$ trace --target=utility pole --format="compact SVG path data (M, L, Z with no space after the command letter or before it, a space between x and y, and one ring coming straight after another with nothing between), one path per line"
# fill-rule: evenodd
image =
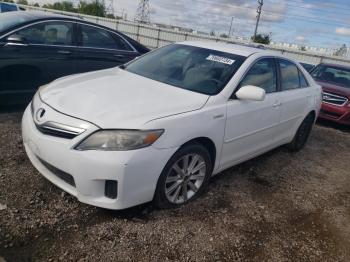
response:
M143 23L149 24L150 22L150 9L149 0L140 0L139 3L135 17L135 21L137 21Z
M263 4L263 0L258 0L258 4L259 4L257 11L257 17L255 29L254 33L254 37L253 40L257 39L256 38L258 26L259 22L262 9Z
M230 27L228 34L228 37L232 36L231 35L231 30L233 23L234 17L232 17Z

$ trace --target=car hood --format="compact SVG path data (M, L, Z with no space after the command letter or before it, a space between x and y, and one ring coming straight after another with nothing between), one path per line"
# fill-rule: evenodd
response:
M98 71L70 76L56 80L40 91L40 97L47 104L58 111L65 114L91 122L103 128L141 128L143 124L155 119L191 111L197 110L204 106L209 96L182 89L146 78L126 71L118 68Z
M332 93L343 96L350 98L350 86L349 88L337 85L330 83L319 81L316 82L322 87L323 91Z

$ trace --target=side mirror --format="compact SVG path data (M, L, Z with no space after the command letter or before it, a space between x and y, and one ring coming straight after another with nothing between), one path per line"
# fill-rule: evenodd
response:
M266 96L265 90L259 87L250 85L248 85L240 88L236 93L236 97L241 100L261 101L263 101L265 98L265 94Z
M27 45L27 41L24 37L17 35L12 35L10 36L6 39L7 45Z

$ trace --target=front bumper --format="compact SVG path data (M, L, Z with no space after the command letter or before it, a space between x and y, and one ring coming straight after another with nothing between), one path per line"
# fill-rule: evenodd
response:
M44 134L39 131L34 123L30 108L29 106L24 113L22 121L22 133L25 149L29 158L36 169L45 177L50 181L65 191L74 196L81 202L109 209L123 209L150 201L153 199L154 194L159 176L167 162L178 148L161 149L157 149L151 146L143 149L128 151L79 151L72 149L80 140L98 128L90 124L89 130L75 138L71 139L66 139ZM107 180L117 181L117 198L113 199L105 196L105 184ZM64 174L69 175L75 180L73 184L54 173L55 168ZM75 118L69 117L72 123ZM62 115L66 119L68 116ZM51 109L47 107L48 112Z
M338 106L326 103L323 102L321 108L319 115L319 118L329 120L335 122L339 124L350 125L350 109L349 105L342 106Z

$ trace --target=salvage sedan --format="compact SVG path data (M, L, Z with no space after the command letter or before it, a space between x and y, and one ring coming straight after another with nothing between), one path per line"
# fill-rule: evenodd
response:
M41 87L24 113L22 127L25 149L31 161L43 176L84 203L110 209L123 209L153 200L159 208L177 207L198 197L207 187L210 177L229 167L252 158L281 145L287 144L293 150L300 150L306 142L318 113L321 102L321 89L298 63L279 55L255 48L215 43L184 42L167 46L151 52L121 67L61 78L48 85Z

